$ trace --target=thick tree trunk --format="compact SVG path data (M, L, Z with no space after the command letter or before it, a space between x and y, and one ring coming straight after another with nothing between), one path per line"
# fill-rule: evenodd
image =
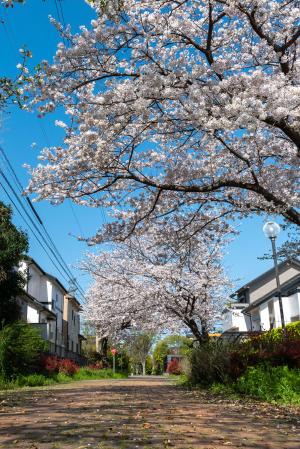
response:
M146 374L146 361L143 361L142 364L142 370L143 372L142 373L144 377Z
M108 347L108 338L106 337L102 337L96 336L96 350L101 356L103 358L107 359Z
M203 321L201 331L199 328L197 324L194 319L190 319L190 320L186 322L186 323L196 339L200 344L207 342L209 337L206 323L204 322Z

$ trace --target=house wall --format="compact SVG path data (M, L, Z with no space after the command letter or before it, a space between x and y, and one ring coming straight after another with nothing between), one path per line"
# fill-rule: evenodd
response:
M300 293L298 292L289 297L289 321L295 321L300 319Z
M29 304L27 306L27 322L30 323L39 323L39 311L33 306Z
M64 300L64 310L63 317L64 331L65 345L68 350L73 352L80 353L80 345L79 341L80 327L80 313L79 315L80 310L78 305L75 301L73 297L69 295L65 295Z
M56 322L55 320L48 323L48 329L49 341L53 343L55 343L56 329Z
M269 278L263 278L259 281L253 286L249 286L249 298L250 304L266 295L271 292L277 288L275 273L269 275ZM291 265L287 267L281 267L279 275L280 283L283 284L288 281L299 275L300 270Z
M269 312L268 307L268 303L263 303L259 308L260 320L260 324L261 330L265 330L265 331L270 329Z
M65 292L55 283L51 281L49 281L51 284L51 310L55 313L56 313L57 318L56 331L56 344L60 346L64 346L63 329L63 308L64 294Z
M265 331L270 329L270 316L269 311L268 304L273 301L274 305L274 311L275 319L274 328L281 327L281 317L280 312L279 301L278 297L272 297L266 302L260 305L258 309L259 313L260 322L260 326L261 330ZM282 303L284 315L284 319L286 324L296 320L297 316L299 319L300 304L300 293L296 293L288 297L282 297ZM257 316L257 308L251 312L252 317ZM258 328L252 330L259 330Z
M27 302L22 299L24 298L18 297L17 298L17 302L20 308L20 316L21 320L26 321L27 319Z
M68 316L68 320L69 342L69 347L68 349L72 351L77 352L79 351L79 343L78 339L79 331L79 314L77 308L75 308L73 304L69 301Z
M47 334L49 340L54 346L61 347L74 352L80 353L79 337L80 329L80 320L79 313L80 309L77 303L67 298L66 291L52 276L45 274L32 261L25 261L20 264L20 269L25 275L27 279L25 290L45 307L56 314L56 320L48 322L47 315L42 313L39 318L39 312L29 305L24 306L24 312L23 310L24 319L31 323L41 323L44 333ZM61 350L59 355L63 354L63 350ZM46 328L42 323L47 323Z
M259 308L257 308L252 311L251 312L251 317L250 324L248 328L248 330L253 331L260 331L261 329L261 324L260 317Z
M32 296L40 302L48 302L47 279L33 263L29 262L30 263L24 262L21 265L20 270L25 274L27 281L25 286L25 290Z
M222 319L223 331L227 331L231 329L241 331L247 331L248 329L248 325L247 323L249 319L248 317L242 314L241 310L232 308L223 314Z

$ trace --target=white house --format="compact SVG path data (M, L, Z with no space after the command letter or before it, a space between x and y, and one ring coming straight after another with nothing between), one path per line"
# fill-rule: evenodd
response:
M281 322L275 273L275 269L273 268L258 277L244 285L231 296L232 300L223 311L223 332L229 332L260 331L264 331L281 326ZM285 324L300 320L300 262L295 259L289 259L279 264L279 277L281 288Z
M81 347L82 337L80 334L80 316L81 306L74 296L67 294L64 298L63 322L64 324L64 344L67 349L74 352L79 353L81 352Z
M69 295L67 290L59 280L45 271L31 258L25 258L20 266L20 270L25 274L26 281L24 294L20 296L19 301L24 309L26 304L27 312L22 312L22 318L28 322L40 328L42 337L49 342L50 353L51 352L63 357L70 357L74 358L74 355L79 355L81 351L81 341L83 337L80 334L80 314L81 306L75 297Z
M20 307L21 311L21 319L39 328L42 336L46 340L50 340L50 333L52 324L56 319L56 315L33 297L28 293L24 291L22 294L17 297L17 301Z

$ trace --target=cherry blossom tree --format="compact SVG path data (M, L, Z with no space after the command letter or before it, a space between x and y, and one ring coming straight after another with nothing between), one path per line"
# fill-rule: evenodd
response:
M191 332L198 341L206 340L209 330L220 313L227 295L228 282L221 265L221 253L219 241L211 241L210 237L198 234L189 240L187 244L182 245L181 240L170 234L169 240L162 240L156 231L141 237L132 237L124 243L119 243L114 250L104 252L99 255L91 253L83 264L83 269L88 271L93 277L93 283L86 296L87 300L84 311L86 320L93 323L102 337L123 336L126 331L136 329L142 333L185 330Z
M217 217L240 217L252 213L272 213L281 215L290 222L299 225L300 88L299 84L300 64L299 56L300 14L299 1L267 0L111 0L91 2L97 15L90 28L83 26L76 35L56 24L69 44L59 43L53 63L43 62L37 81L33 82L33 104L37 104L41 115L63 106L67 119L56 123L67 132L62 146L43 149L40 165L33 170L29 191L37 193L39 198L58 203L69 197L76 203L107 207L113 211L113 221L98 233L94 240L100 241L108 237L124 238L145 223L156 221L163 223L174 219L192 234Z

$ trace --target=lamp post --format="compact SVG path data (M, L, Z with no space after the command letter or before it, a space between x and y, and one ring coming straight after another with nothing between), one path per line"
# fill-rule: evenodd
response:
M278 236L281 229L279 225L275 222L269 221L263 227L263 231L267 238L271 239L273 257L274 263L276 280L278 297L282 329L285 329L285 324L283 308L282 301L282 297L280 281L279 277L278 264L276 249L276 243L275 243L277 236Z

